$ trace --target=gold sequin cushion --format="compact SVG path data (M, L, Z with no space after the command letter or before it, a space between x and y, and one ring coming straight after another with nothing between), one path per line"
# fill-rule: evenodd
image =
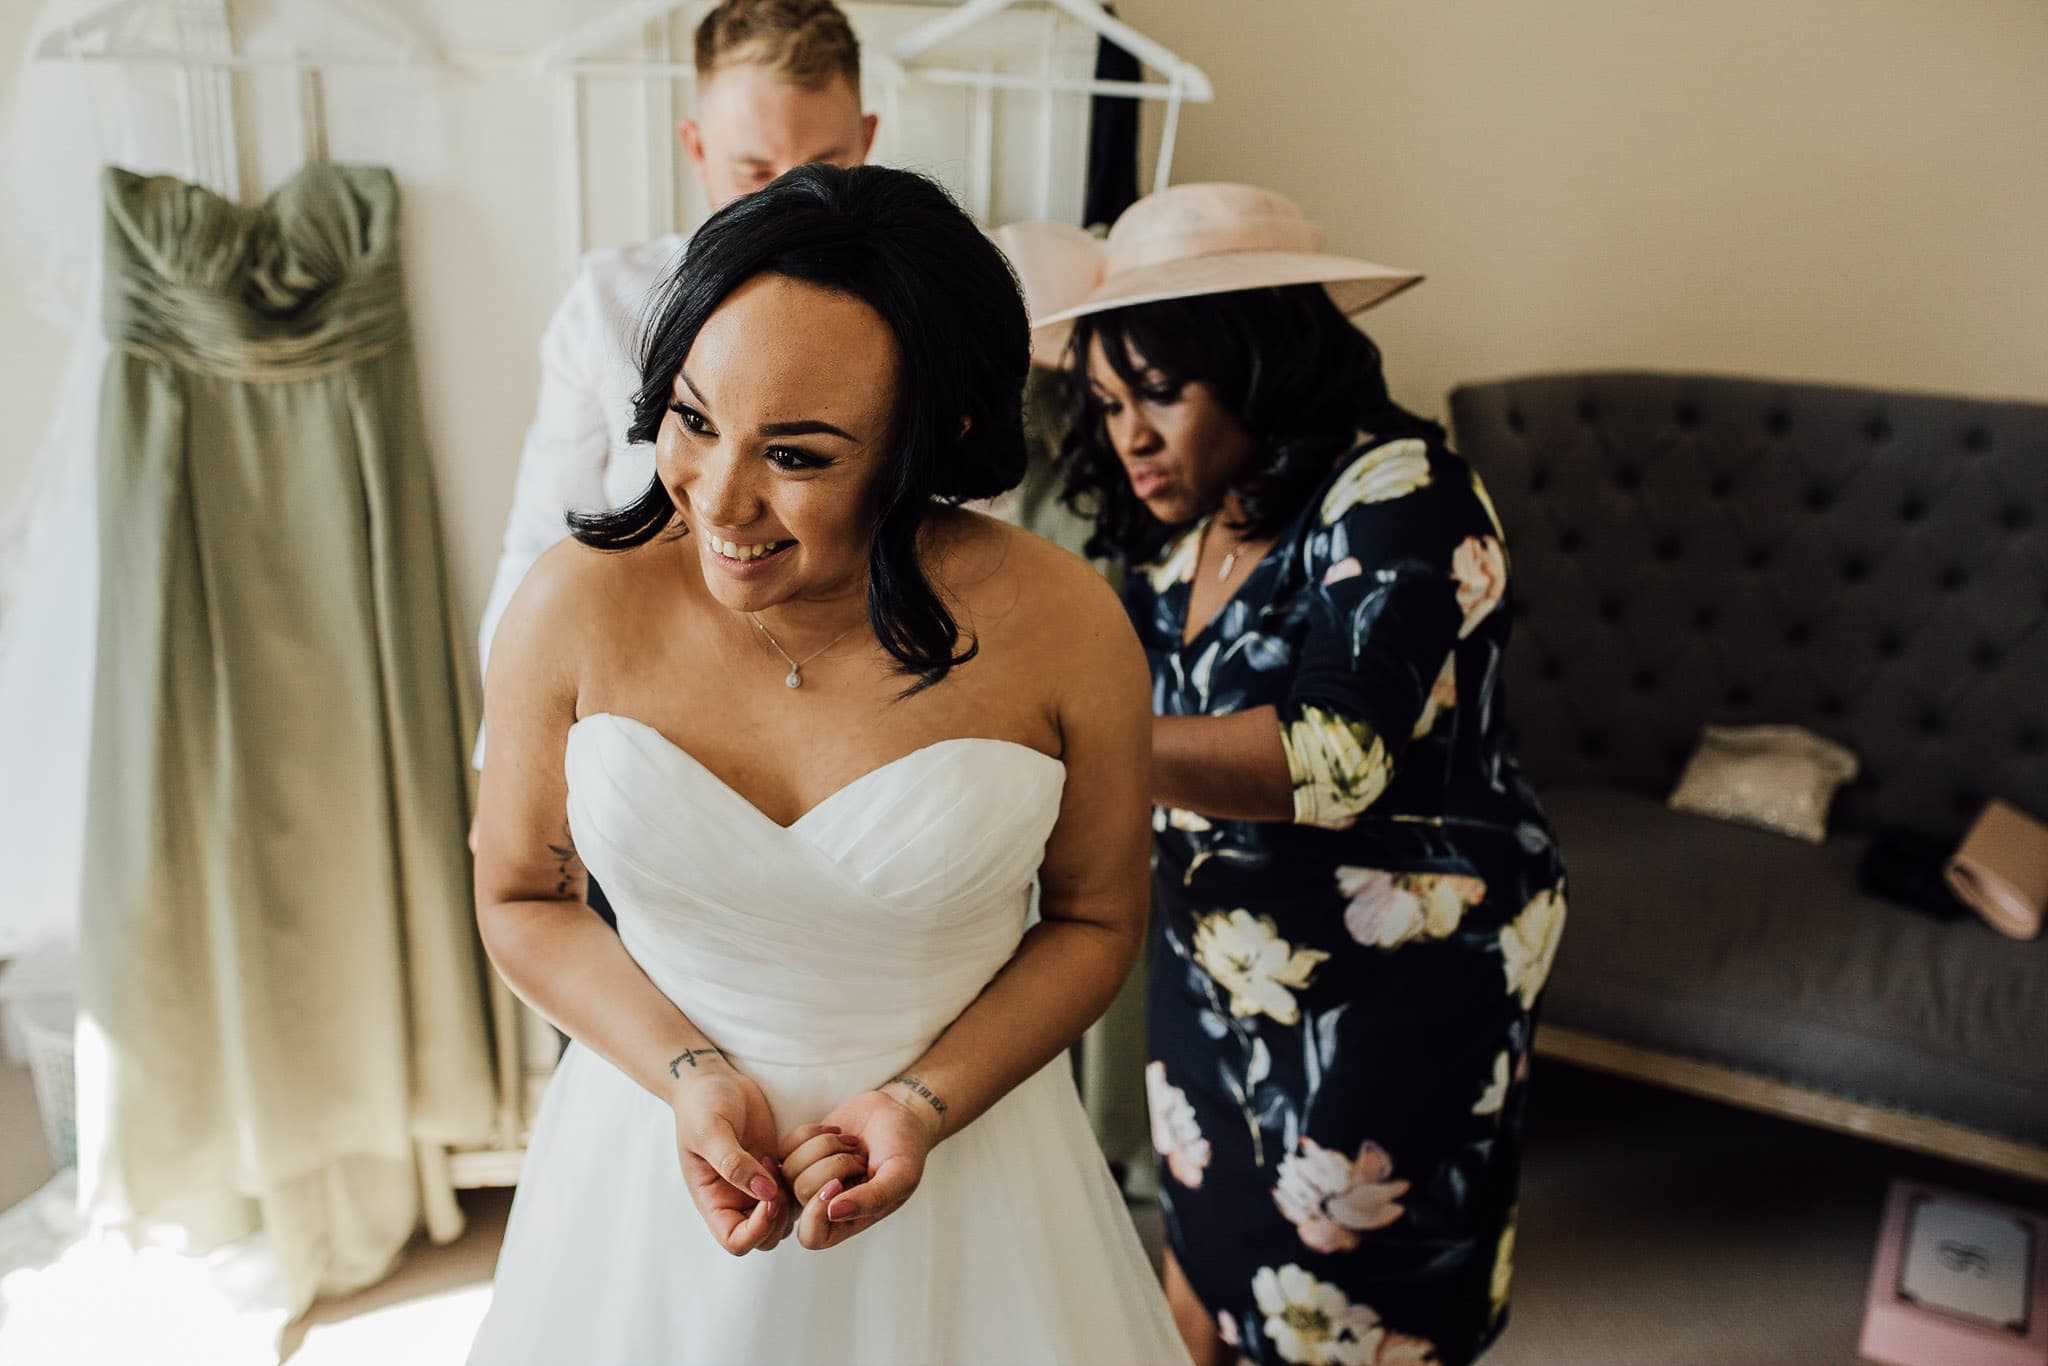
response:
M1747 825L1816 843L1825 840L1828 809L1837 790L1856 776L1859 762L1850 750L1794 724L1741 727L1703 726L1700 743L1668 801L1669 808Z

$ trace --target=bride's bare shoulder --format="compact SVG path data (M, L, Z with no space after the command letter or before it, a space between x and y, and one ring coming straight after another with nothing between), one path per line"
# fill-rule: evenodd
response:
M1066 626L1096 628L1125 621L1119 597L1092 564L1054 542L989 515L955 507L939 514L935 525L942 538L941 571L946 590L968 608L979 624L1002 622L1033 637Z
M618 625L614 618L626 605L645 599L632 588L660 568L658 543L622 552L598 550L567 537L541 555L526 574L507 607L491 648L493 660L508 647L531 662L544 655L574 656L587 652Z

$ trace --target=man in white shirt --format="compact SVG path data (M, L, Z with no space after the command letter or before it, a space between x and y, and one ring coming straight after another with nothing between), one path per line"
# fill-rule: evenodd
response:
M567 534L566 513L619 507L644 493L654 473L654 447L630 445L625 434L639 377L635 338L651 293L675 262L688 237L675 233L644 244L589 253L541 340L542 374L537 409L523 448L504 545L480 628L479 663L485 665L498 621L526 573L542 553ZM845 16L831 0L723 0L695 30L698 116L679 125L678 135L714 210L798 165L818 161L851 166L865 161L878 120L861 112L858 43Z

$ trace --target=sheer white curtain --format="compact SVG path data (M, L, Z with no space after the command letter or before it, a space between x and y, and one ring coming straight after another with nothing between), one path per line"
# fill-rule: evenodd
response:
M98 612L98 526L95 469L99 387L107 350L100 324L100 168L109 161L142 171L187 172L192 111L177 72L33 60L34 39L95 9L97 0L48 0L28 27L0 134L0 269L38 317L70 338L70 354L49 408L20 412L0 439L19 444L4 457L29 467L19 493L0 515L0 866L9 869L9 889L0 899L0 960L76 936L80 872L85 855L84 794Z

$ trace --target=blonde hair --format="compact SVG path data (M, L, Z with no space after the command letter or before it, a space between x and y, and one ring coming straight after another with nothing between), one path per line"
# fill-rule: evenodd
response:
M832 0L723 0L702 20L695 33L695 65L700 81L723 65L742 63L764 67L792 83L812 90L826 86L836 77L844 77L857 95L860 88L860 47L846 16Z

